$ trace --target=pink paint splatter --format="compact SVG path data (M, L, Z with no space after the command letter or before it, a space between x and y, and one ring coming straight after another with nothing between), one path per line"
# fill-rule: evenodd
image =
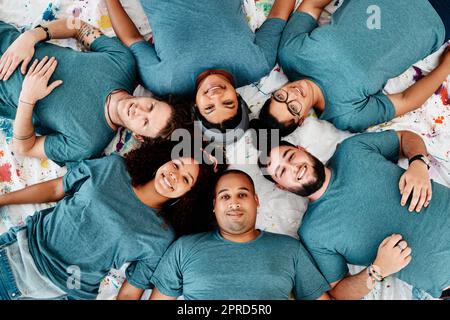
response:
M0 182L10 182L11 180L11 165L7 163L8 164L1 165L0 168Z

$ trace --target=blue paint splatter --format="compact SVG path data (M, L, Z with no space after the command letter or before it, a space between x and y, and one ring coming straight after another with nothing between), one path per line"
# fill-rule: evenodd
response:
M55 9L52 4L51 2L45 10L43 14L42 19L44 21L52 21L56 19L55 12L54 13Z
M0 118L0 130L1 130L5 133L6 137L6 142L8 143L12 140L13 132L13 128L11 120L3 118Z

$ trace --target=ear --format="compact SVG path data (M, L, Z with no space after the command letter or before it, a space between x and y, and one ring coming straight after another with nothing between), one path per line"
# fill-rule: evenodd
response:
M258 208L260 205L260 203L259 198L257 194L254 195L257 206Z
M299 128L303 123L305 119L305 117L301 116L303 117L300 117L298 125Z
M144 138L140 135L136 134L133 133L133 137L139 141L142 142L144 142Z

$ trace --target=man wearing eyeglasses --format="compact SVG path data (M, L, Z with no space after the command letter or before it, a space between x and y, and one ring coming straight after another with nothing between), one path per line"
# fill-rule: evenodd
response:
M418 108L432 95L445 80L450 73L450 49L443 53L440 65L428 75L403 92L386 95L381 91L388 80L397 76L415 63L439 49L450 37L450 5L448 1L429 0L407 1L371 0L347 1L336 11L330 24L319 27L317 21L325 7L331 0L304 0L290 19L283 33L278 53L279 62L291 82L273 94L263 107L260 114L260 120L269 128L280 129L283 136L294 131L313 108L320 114L321 119L329 121L339 129L360 132L371 126L385 122ZM370 22L378 16L381 20L379 28Z

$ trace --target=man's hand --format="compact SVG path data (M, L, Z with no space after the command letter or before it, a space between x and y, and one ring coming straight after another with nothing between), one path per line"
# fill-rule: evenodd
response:
M398 234L394 234L388 237L383 240L378 249L377 257L373 263L373 265L380 267L381 274L384 278L398 272L409 264L411 260L411 249L408 245L406 241L402 240L402 236Z
M32 29L20 35L9 47L2 56L0 60L0 79L5 81L9 79L20 63L22 63L21 70L22 74L25 74L27 70L27 67L33 56L35 52L34 46L39 42L39 38L38 33L41 29Z
M40 62L36 59L31 66L23 82L22 86L22 90L20 94L20 100L21 100L29 104L35 104L37 101L42 99L51 93L56 87L60 86L63 82L62 80L58 80L48 85L49 80L55 70L57 65L57 60L53 57L49 59L46 55Z
M417 160L412 162L407 171L400 177L399 186L400 192L402 196L400 205L405 206L409 197L412 192L412 198L408 209L411 213L415 209L418 214L423 207L427 208L432 197L432 188L427 166L421 161Z

